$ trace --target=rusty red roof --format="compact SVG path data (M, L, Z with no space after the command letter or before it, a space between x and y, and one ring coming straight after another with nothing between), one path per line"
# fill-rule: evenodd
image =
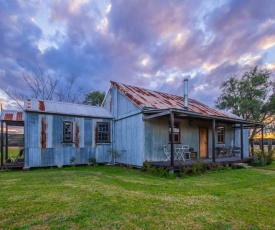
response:
M112 116L109 111L105 108L104 107L94 106L79 104L60 102L54 101L50 101L34 99L27 99L25 102L25 111L37 112L41 113L60 114L72 115L77 116L93 117L108 118L112 118Z
M23 111L9 110L3 110L1 113L1 120L6 121L22 121L24 120L23 115Z
M134 86L132 86L111 81L111 85L117 87L117 89L133 102L140 108L146 107L156 109L178 109L183 110L184 102L184 97L156 91L141 88ZM188 111L200 114L229 118L242 119L232 114L226 112L222 112L216 109L210 107L196 100L189 98L188 101Z

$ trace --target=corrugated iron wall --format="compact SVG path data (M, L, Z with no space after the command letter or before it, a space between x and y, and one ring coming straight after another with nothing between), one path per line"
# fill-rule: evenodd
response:
M144 135L143 128L144 130L142 119L142 113L134 116L128 117L124 119L119 120L114 123L115 131L114 137L115 140L113 144L115 149L119 151L126 149L126 154L117 161L123 163L133 165L142 166L144 159Z
M119 162L132 165L142 166L144 159L144 127L143 123L141 110L135 105L126 97L118 92L117 88L113 88L111 92L112 94L106 96L110 103L106 103L112 105L112 111L115 118L114 125L114 137L113 146L118 152L125 148L126 152L124 156L117 160Z
M25 120L25 168L34 167L57 166L69 165L71 157L76 157L74 164L87 164L89 158L96 157L98 162L108 162L109 156L107 150L110 146L110 144L103 144L105 145L96 144L95 139L95 130L97 122L107 121L111 123L111 119L98 119L78 117L58 115L51 115L27 112ZM63 143L63 121L73 121L73 143Z
M161 117L145 121L145 140L144 159L150 161L162 161L166 159L163 149L163 147L165 144L170 152L169 135L169 117ZM194 151L199 153L200 144L199 135L199 128L203 127L208 129L208 157L212 159L212 125L211 121L194 121L193 125L189 125L189 121L186 119L175 119L175 122L180 122L180 144L175 144L175 147L179 147L183 145L188 145L194 148ZM220 123L221 126L225 127L225 144L216 144L217 147L223 147L236 146L240 147L240 130L232 130L232 125L230 124ZM248 155L248 134L247 130L244 130L244 156L247 157ZM216 138L217 141L217 135Z

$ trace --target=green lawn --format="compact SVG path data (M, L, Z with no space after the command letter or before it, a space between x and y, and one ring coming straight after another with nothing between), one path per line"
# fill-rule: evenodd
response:
M166 179L153 176L138 170L108 166L100 166L96 167L72 167L60 169L43 169L26 171L12 171L0 173L0 229L274 229L275 223L275 172L261 171L243 169L214 171L201 176L190 176L178 179Z
M19 152L21 148L19 147L8 147L8 154L9 158L12 158L14 156L18 156ZM4 156L5 154L5 148L3 149L4 151Z
M275 170L275 161L274 159L272 163L268 165L262 166L257 167L257 168L261 168L266 169Z

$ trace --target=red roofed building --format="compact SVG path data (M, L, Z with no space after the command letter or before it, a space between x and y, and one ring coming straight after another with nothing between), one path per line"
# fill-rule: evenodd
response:
M182 160L189 160L190 156L206 159L210 159L214 162L221 157L234 157L243 160L249 157L248 128L255 125L261 126L262 124L257 124L243 120L243 119L227 112L220 111L188 97L188 82L186 79L183 91L184 96L180 96L149 90L112 81L110 88L104 100L103 104L112 114L114 118L113 129L113 147L118 150L125 149L127 153L124 159L120 159L120 162L128 164L141 166L145 160L152 162L170 162L172 167L178 158ZM189 153L182 154L182 146L187 145L190 149Z

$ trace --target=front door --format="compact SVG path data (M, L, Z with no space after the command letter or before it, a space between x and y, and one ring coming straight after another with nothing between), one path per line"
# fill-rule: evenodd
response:
M199 155L200 153L200 158L207 158L208 156L208 129L206 128L200 127L199 130L199 136L200 144L200 148Z

